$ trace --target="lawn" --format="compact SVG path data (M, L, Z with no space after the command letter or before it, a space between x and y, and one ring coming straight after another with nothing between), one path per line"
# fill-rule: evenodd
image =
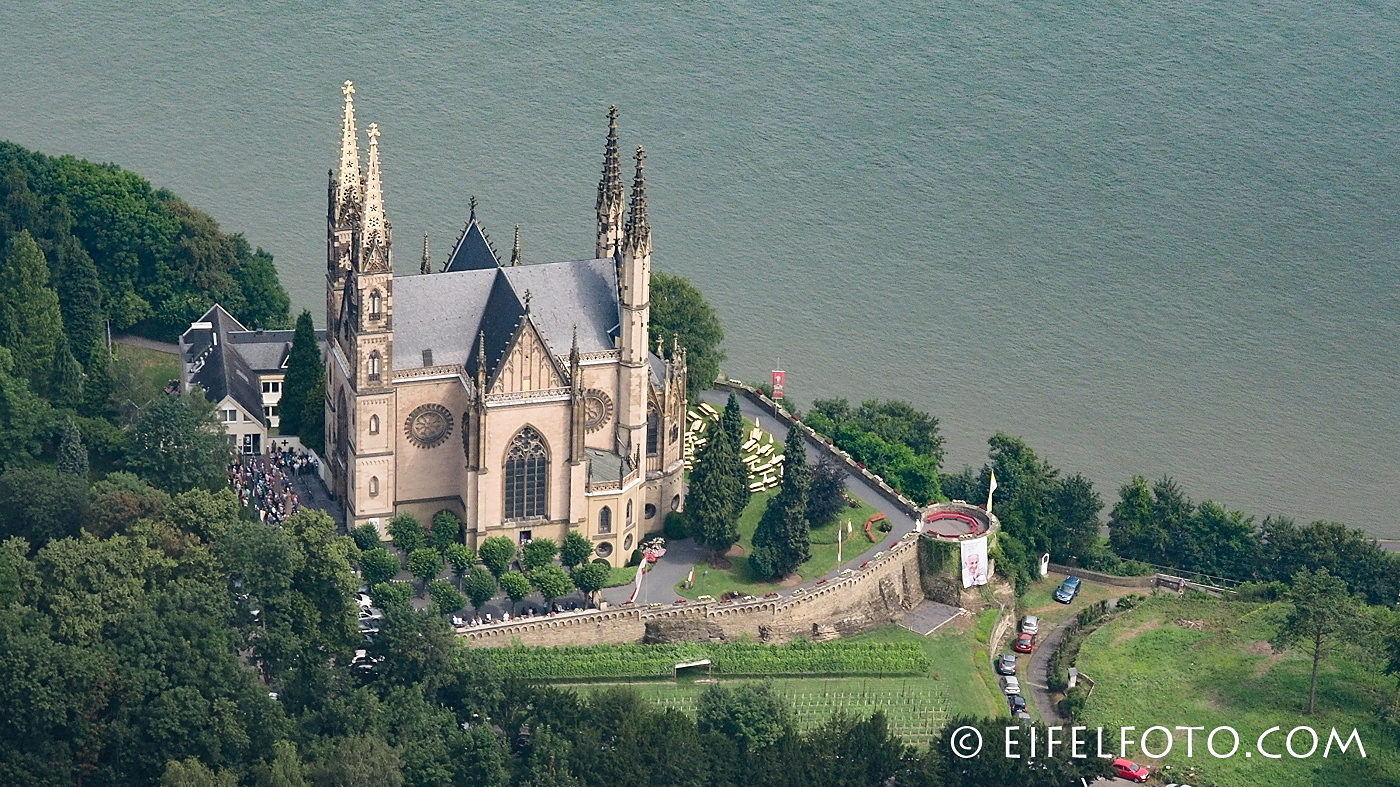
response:
M777 489L753 494L739 522L740 539L739 545L746 553L743 557L730 558L731 569L713 569L702 563L696 565L696 580L693 588L687 589L680 583L674 588L678 594L693 599L704 593L719 598L725 591L736 591L759 596L782 588L779 584L758 579L750 569L747 553L751 548L753 535L769 499L777 495ZM859 554L877 549L865 536L861 528L867 518L876 513L876 509L861 501L858 507L846 509L836 522L812 531L811 558L799 568L799 575L805 580L822 576L837 567L836 530L848 521L854 522L854 532L842 547L843 559L848 561Z
M1054 600L1053 594L1066 576L1052 573L1033 584L1031 588L1018 602L1019 615L1031 614L1041 618L1040 629L1044 634L1060 623L1074 616L1087 607L1101 600L1135 594L1148 594L1150 589L1123 588L1087 582L1081 584L1080 591L1071 604L1063 604Z
M1194 765L1201 781L1237 787L1400 784L1400 759L1396 755L1396 728L1379 720L1378 709L1395 692L1395 679L1380 675L1373 655L1341 651L1325 664L1319 678L1317 715L1305 716L1310 660L1297 650L1274 655L1267 644L1280 613L1278 606L1161 595L1153 598L1101 627L1086 640L1076 665L1096 682L1080 723L1091 727L1133 725L1139 732L1151 726L1205 726L1206 733L1197 733L1195 757L1188 759L1180 735L1171 752L1159 763L1132 753L1141 762L1172 765L1174 778L1188 778L1182 770ZM1273 754L1284 750L1286 734L1298 725L1319 730L1324 746L1329 731L1335 727L1345 739L1356 727L1368 757L1361 761L1353 744L1349 753L1322 758L1322 748L1310 759L1247 757L1261 733L1276 725L1282 729L1264 744ZM1233 758L1217 759L1203 752L1201 736L1221 725L1238 730L1242 748ZM1307 750L1310 740L1304 733L1296 740L1298 750ZM1216 749L1228 749L1232 740L1223 733ZM1166 742L1158 735L1151 744L1159 748Z
M179 355L161 352L133 345L118 343L113 346L116 358L112 366L112 372L118 394L140 407L161 395L166 384L172 380L178 380L180 376Z

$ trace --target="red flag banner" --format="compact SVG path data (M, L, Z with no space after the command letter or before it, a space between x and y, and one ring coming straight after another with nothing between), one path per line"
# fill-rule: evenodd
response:
M784 399L785 371L779 370L773 370L771 374L772 399L777 400Z

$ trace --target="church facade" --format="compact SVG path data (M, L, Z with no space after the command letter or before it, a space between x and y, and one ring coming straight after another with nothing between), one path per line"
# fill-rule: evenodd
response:
M576 530L591 538L598 556L622 566L645 532L659 529L665 513L682 507L686 364L683 348L648 347L652 234L646 215L644 152L638 147L630 202L624 206L615 109L610 110L602 176L598 189L596 246L590 259L522 265L518 232L510 261L502 262L488 241L473 205L465 227L441 269L429 260L427 237L417 275L398 275L394 272L392 227L385 210L377 126L370 124L363 171L353 101L354 87L346 82L339 167L328 183L326 317L328 345L325 473L351 527L372 522L385 534L390 517L409 512L426 522L439 511L451 511L465 521L468 545L501 534L519 543Z

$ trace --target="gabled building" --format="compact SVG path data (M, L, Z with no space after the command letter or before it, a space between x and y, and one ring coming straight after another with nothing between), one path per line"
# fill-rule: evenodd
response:
M592 255L582 260L525 264L517 230L510 260L504 263L488 239L472 200L466 225L438 273L428 254L427 237L417 275L395 275L392 259L392 227L386 215L380 170L379 129L371 124L362 175L352 86L346 82L339 171L331 171L328 184L326 318L330 348L327 364L326 471L351 527L369 522L386 529L389 517L408 511L427 521L440 510L452 511L466 522L469 545L496 534L521 542L578 530L593 540L598 555L620 566L647 531L659 529L665 512L681 508L686 365L683 349L648 347L652 237L647 217L643 150L638 147L630 203L624 208L615 108L611 110L596 212L597 241Z
M242 453L259 454L279 425L279 407L288 358L295 331L289 330L249 330L217 303L180 336L181 390L187 393L197 386L215 404L231 442ZM317 333L324 352L324 332Z

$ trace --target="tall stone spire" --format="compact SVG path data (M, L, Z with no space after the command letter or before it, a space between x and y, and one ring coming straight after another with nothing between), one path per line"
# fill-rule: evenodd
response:
M423 250L420 268L420 273L425 275L431 273L431 261L429 243L429 236L426 232L423 237Z
M518 266L522 265L522 258L520 242L520 226L515 224L513 245L510 263L511 266Z
M639 146L634 156L635 166L635 174L632 189L631 200L625 228L625 241L627 248L641 254L649 254L651 247L651 232L646 213L645 179L643 163L646 156L644 148Z
M602 174L599 184L596 204L598 233L596 253L598 258L610 257L620 250L622 239L622 222L624 206L622 180L620 174L620 164L617 123L618 113L617 107L613 104L608 111L609 128L607 136Z
M337 202L343 208L347 202L357 202L360 197L360 163L357 144L357 136L353 100L355 89L353 83L348 80L343 83L344 104L341 147L337 191Z
M378 145L380 134L377 124L370 124L368 131L369 147L362 220L363 265L366 272L375 271L386 272L390 271L388 255L389 237L383 201Z

